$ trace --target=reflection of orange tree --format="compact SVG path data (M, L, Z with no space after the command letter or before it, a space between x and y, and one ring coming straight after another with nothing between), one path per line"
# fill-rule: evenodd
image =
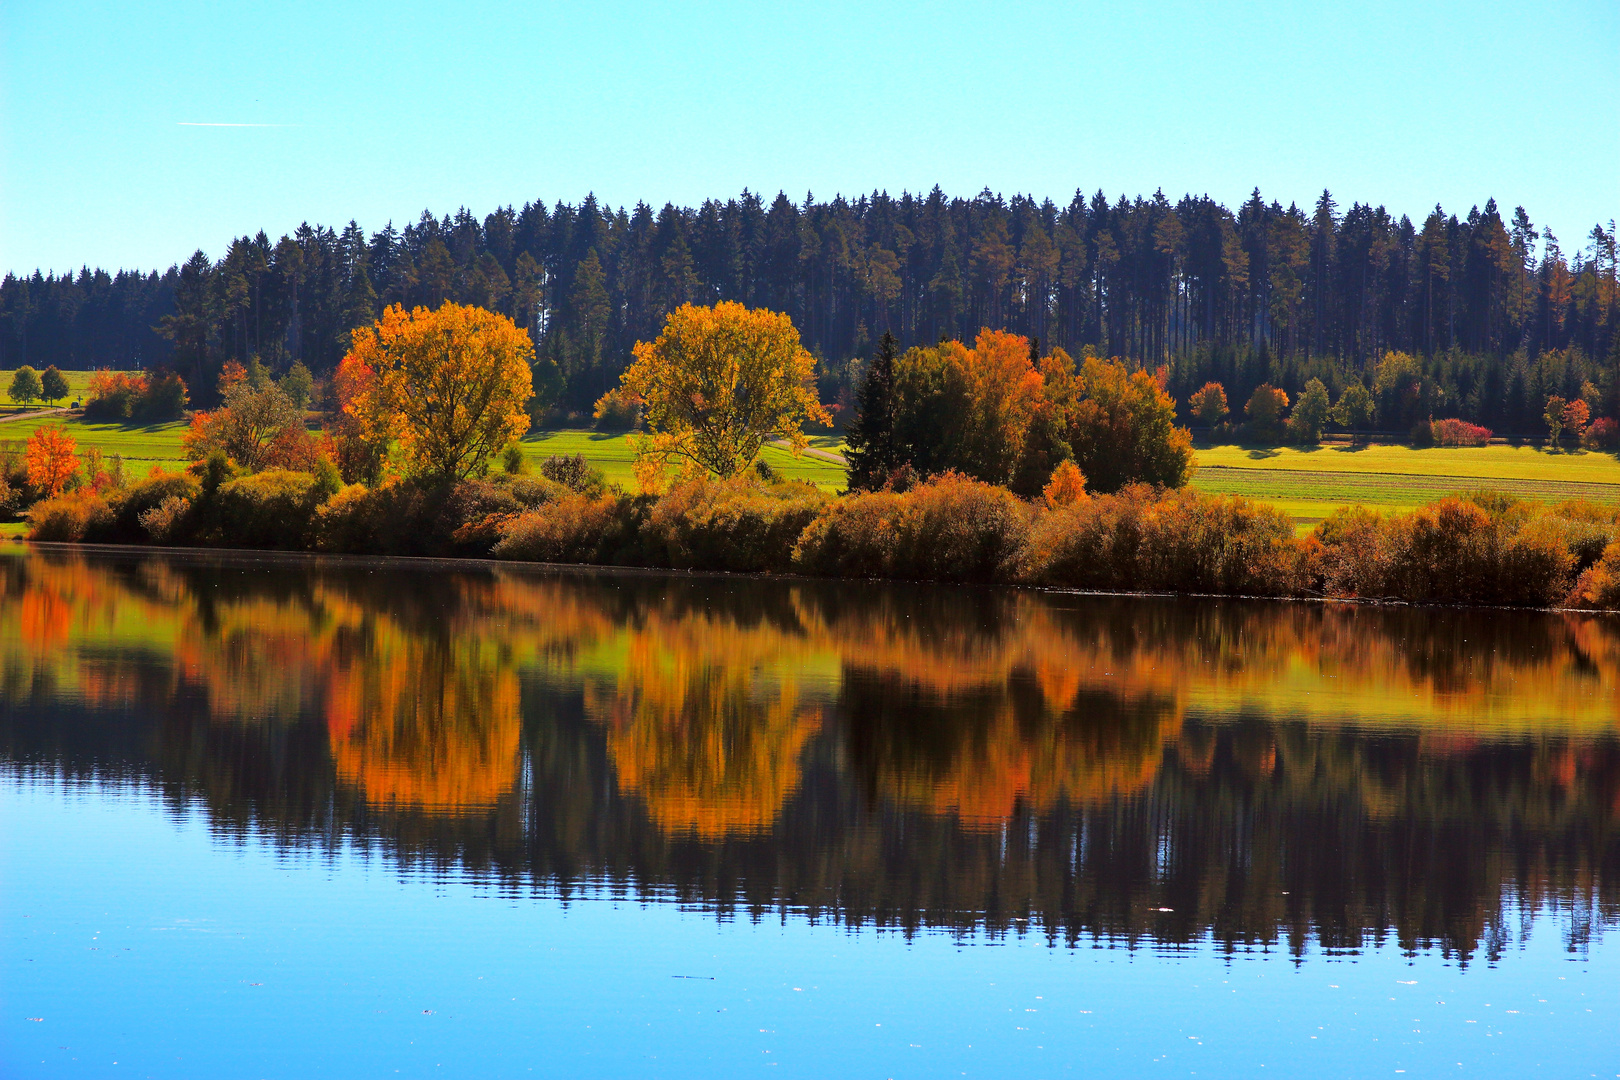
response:
M833 619L826 629L845 644L844 701L852 723L852 745L876 790L897 801L955 817L972 828L994 827L1010 819L1021 804L1039 813L1059 801L1090 802L1141 790L1156 776L1166 745L1180 730L1182 714L1171 671L1157 664L1107 622L1087 623L1084 637L1053 617L1049 605L1020 597L987 628L984 618L944 618L876 605Z
M514 670L499 654L498 647L472 637L430 638L376 625L368 647L335 662L327 683L326 714L331 749L339 779L358 788L371 804L450 812L487 809L515 785L521 729L518 681Z
M607 727L607 740L621 786L643 799L653 820L668 833L694 833L705 839L769 828L798 785L802 747L819 727L819 709L802 704L793 670L808 651L806 640L764 624L747 627L697 614L674 617L656 613L631 630L625 660L612 688L588 686L587 709Z

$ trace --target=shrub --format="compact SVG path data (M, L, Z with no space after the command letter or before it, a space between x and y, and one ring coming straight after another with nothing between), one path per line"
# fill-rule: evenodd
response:
M1582 573L1565 601L1566 606L1612 610L1620 607L1620 541L1608 545L1599 559L1590 567Z
M122 372L103 369L93 373L85 392L85 415L89 418L108 420L125 420L136 418L156 420L178 417L189 402L187 388L180 376L172 372L162 371L151 374L144 372Z
M314 515L321 500L315 477L309 473L277 468L227 481L217 491L219 542L229 546L281 549L306 548Z
M1589 424L1582 436L1582 445L1590 449L1612 450L1620 445L1620 424L1612 417L1600 417Z
M30 523L29 539L40 541L81 542L93 533L105 529L111 519L111 511L105 498L91 491L81 491L46 499L34 505L26 514Z
M1446 447L1475 447L1487 445L1492 436L1490 429L1455 418L1447 418L1430 422L1430 441L1435 445Z
M645 554L655 564L688 569L729 570L739 572L785 572L791 568L793 549L801 534L827 504L830 497L810 484L789 482L766 484L745 474L728 480L700 479L676 485L652 506L640 534Z
M806 529L794 551L794 565L808 573L859 578L876 576L945 581L986 582L1010 577L1029 537L1029 509L1007 490L949 473L902 493L884 491L852 495L830 503Z
M591 466L582 453L564 456L554 455L548 457L540 464L540 472L542 476L577 493L600 494L606 489L606 477L601 470Z
M595 497L571 493L563 497L518 515L506 524L492 554L497 558L532 561L582 563L608 563L618 561L631 551L636 539L646 500L615 494L606 494Z
M202 494L204 486L197 477L187 474L160 473L137 482L112 497L113 514L102 532L91 538L115 542L138 543L152 535L143 518L147 513L172 500L186 502L188 514L183 517L174 517L169 521L163 542L174 543L191 533L195 524L189 517L189 511Z
M1303 591L1307 583L1306 548L1295 539L1291 520L1278 509L1237 497L1205 495L1191 490L1164 493L1141 485L1043 515L1036 520L1021 576L1032 583L1082 588L1262 595L1286 595Z
M528 463L521 444L515 441L506 444L500 453L502 471L509 475L520 475L528 470Z
M1403 515L1384 517L1359 509L1340 511L1319 525L1316 535L1323 547L1321 562L1327 587L1338 595L1401 599L1406 601L1525 605L1552 605L1565 595L1576 560L1558 523L1545 516L1536 516L1526 504L1499 496L1450 497Z
M154 543L166 543L176 538L184 532L187 517L193 504L187 498L171 495L166 497L156 506L138 513L138 522Z
M608 391L596 401L593 413L598 431L629 431L639 427L642 413L642 403L640 397L620 387Z
M342 488L315 511L309 542L319 550L343 553L422 556L485 555L501 534L502 522L530 508L560 498L566 489L542 478L500 476L492 480L441 481L429 478L396 479L372 488L357 484Z

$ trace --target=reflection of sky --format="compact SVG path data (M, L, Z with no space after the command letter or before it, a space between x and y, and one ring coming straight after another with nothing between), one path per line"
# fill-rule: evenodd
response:
M0 1068L4 1077L721 1076L749 1075L926 1077L1395 1075L1605 1075L1613 1069L1620 968L1612 941L1581 955L1564 951L1561 915L1539 918L1526 947L1511 949L1493 969L1480 957L1463 972L1435 951L1409 960L1391 946L1351 960L1248 954L1229 963L1199 948L1175 956L1150 950L1050 949L1042 938L961 945L945 934L856 933L768 915L758 924L632 901L528 899L456 879L400 872L390 861L349 853L330 859L212 838L201 813L176 817L154 797L125 791L0 782Z

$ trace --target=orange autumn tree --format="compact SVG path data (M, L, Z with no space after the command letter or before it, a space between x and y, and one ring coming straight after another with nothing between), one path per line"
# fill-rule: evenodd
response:
M78 470L79 464L75 455L76 441L60 427L40 427L27 439L25 459L28 481L31 486L51 497L59 495Z
M634 362L621 378L624 390L644 402L647 434L635 438L638 475L645 485L655 485L668 466L699 468L726 479L752 464L767 440L786 439L795 455L809 444L800 427L807 422L831 423L815 392L813 359L803 346L789 316L728 301L710 307L685 304L669 315L656 341L636 343Z
M508 317L473 306L447 303L436 309L390 306L373 326L354 330L351 349L341 363L338 381L351 389L343 411L357 421L360 436L372 446L396 443L408 470L419 475L462 479L486 469L490 455L528 430L527 402L533 396L531 370L535 350L527 334Z

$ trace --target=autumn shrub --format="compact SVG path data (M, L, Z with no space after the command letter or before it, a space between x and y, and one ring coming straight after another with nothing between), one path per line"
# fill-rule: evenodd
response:
M1558 522L1519 501L1497 496L1473 497L1450 496L1404 515L1377 515L1361 509L1340 510L1319 525L1316 535L1323 547L1321 563L1327 588L1337 595L1425 602L1527 605L1552 605L1565 596L1576 559Z
M1490 429L1455 418L1447 418L1430 422L1430 441L1435 445L1443 447L1475 447L1488 445L1493 433Z
M92 374L85 392L84 414L86 418L102 420L125 420L133 417L146 392L148 379L144 372L123 372L102 369Z
M793 549L801 534L827 504L830 497L811 484L789 481L769 483L746 474L726 480L698 479L675 485L651 507L641 533L642 550L652 564L688 569L728 570L738 572L785 572L791 568Z
M564 497L519 514L506 524L492 554L497 558L530 561L580 563L614 563L632 560L647 500L615 493L593 496L571 493Z
M883 491L851 495L830 503L803 533L794 551L794 567L809 573L849 577L880 577L965 582L990 582L1011 576L1028 540L1030 509L1005 489L978 482L954 473L948 473L901 493Z
M311 473L280 469L270 469L259 473L234 479L222 484L217 491L218 534L210 539L226 546L277 549L301 549L307 547L314 515L322 500L320 485Z
M160 473L135 482L122 490L109 492L109 501L113 512L103 531L90 538L109 542L140 543L153 536L144 519L145 515L170 500L184 501L188 514L172 518L167 524L163 542L177 542L190 533L189 510L202 494L203 484L197 476L187 473Z
M126 372L103 369L93 373L85 391L84 413L87 418L103 420L162 420L180 416L189 401L188 390L182 378L171 371L145 372Z
M1582 436L1582 445L1589 449L1602 450L1613 450L1620 446L1620 424L1612 417L1601 417L1592 421L1585 430Z
M1620 607L1620 540L1607 546L1600 558L1580 575L1565 602L1567 606L1580 608L1614 610Z
M639 426L642 413L642 402L635 394L622 388L614 388L605 393L595 402L593 413L596 429L604 431L622 432L633 430Z
M168 495L158 504L139 513L137 520L152 541L161 544L171 542L181 537L185 532L186 520L192 507L191 501L184 497Z
M29 509L26 514L30 524L28 539L39 541L82 542L93 534L104 530L110 522L112 512L106 499L94 491L84 490L44 499Z
M1101 496L1041 515L1036 519L1020 577L1035 584L1105 590L1137 590L1257 595L1287 595L1303 591L1307 583L1307 550L1295 537L1291 520L1278 509L1234 496L1213 496L1186 489L1167 492L1136 484L1116 494Z

